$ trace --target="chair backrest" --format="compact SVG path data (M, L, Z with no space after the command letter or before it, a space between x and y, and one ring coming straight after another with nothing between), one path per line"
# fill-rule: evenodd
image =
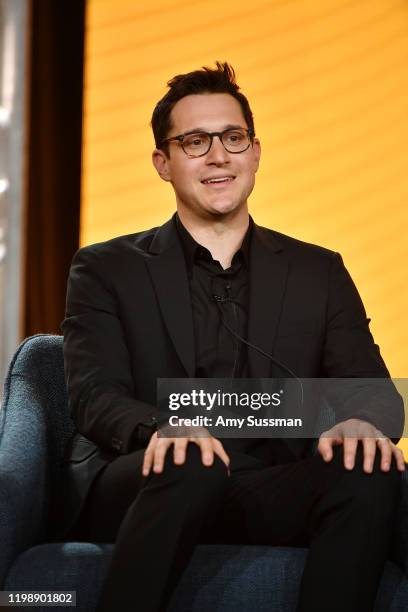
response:
M62 347L64 337L56 335L39 334L27 338L20 346L14 357L14 361L11 365L8 376L20 376L29 381L31 390L44 412L46 428L47 460L50 469L51 485L52 489L56 486L60 472L59 468L64 449L75 428L73 421L70 416L64 373L64 365Z
M20 344L9 366L4 387L3 405L0 414L0 464L2 480L2 488L6 493L0 501L0 514L4 525L8 525L1 537L5 538L10 560L14 554L49 537L57 526L58 517L54 516L53 507L59 496L61 484L61 462L66 445L75 429L74 423L70 416L64 374L62 343L62 336L39 334L28 338Z

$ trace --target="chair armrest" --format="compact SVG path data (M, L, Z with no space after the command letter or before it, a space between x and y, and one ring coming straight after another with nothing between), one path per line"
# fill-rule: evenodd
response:
M0 414L0 585L2 585L9 569L18 554L27 549L39 541L45 532L47 512L47 502L48 480L46 458L46 427L44 413L30 380L19 372L17 361L24 342L19 348L12 361L5 381L3 403Z

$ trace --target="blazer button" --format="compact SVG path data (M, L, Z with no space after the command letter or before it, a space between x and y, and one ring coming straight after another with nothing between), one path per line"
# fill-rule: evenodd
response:
M117 438L113 437L112 436L111 443L112 447L116 450L120 451L123 445L123 441Z
M154 416L152 416L150 422L150 427L153 427L156 431L158 427L158 421L156 417Z

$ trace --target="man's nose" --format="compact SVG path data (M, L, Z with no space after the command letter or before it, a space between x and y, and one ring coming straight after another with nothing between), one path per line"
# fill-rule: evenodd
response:
M213 138L211 147L209 151L206 156L206 162L209 163L219 163L217 164L229 162L229 157L228 153L224 147L219 136L214 136Z

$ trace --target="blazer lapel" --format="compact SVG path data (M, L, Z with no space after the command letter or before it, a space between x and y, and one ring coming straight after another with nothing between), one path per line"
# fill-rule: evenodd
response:
M169 221L158 229L148 251L154 255L146 261L157 295L160 308L166 325L176 351L189 377L195 377L195 350L191 301L187 273L183 251L178 238L173 216Z
M288 263L284 255L282 247L271 231L254 224L253 232L251 240L250 261L249 305L248 338L249 342L259 347L269 354L273 354L274 345L282 308L288 272ZM272 364L271 360L254 349L248 348L249 373L253 377L269 377L271 372Z
M261 348L273 356L274 347L282 310L289 268L287 259L280 244L271 231L255 225L251 243L250 272L250 288L248 338L251 343ZM270 378L273 362L250 347L248 351L249 371L252 377ZM278 450L281 442L283 443L282 450L278 451L280 458L283 462L288 460L288 452L296 458L300 458L308 443L303 439L286 438L274 441ZM284 378L290 376L283 371L281 374Z

